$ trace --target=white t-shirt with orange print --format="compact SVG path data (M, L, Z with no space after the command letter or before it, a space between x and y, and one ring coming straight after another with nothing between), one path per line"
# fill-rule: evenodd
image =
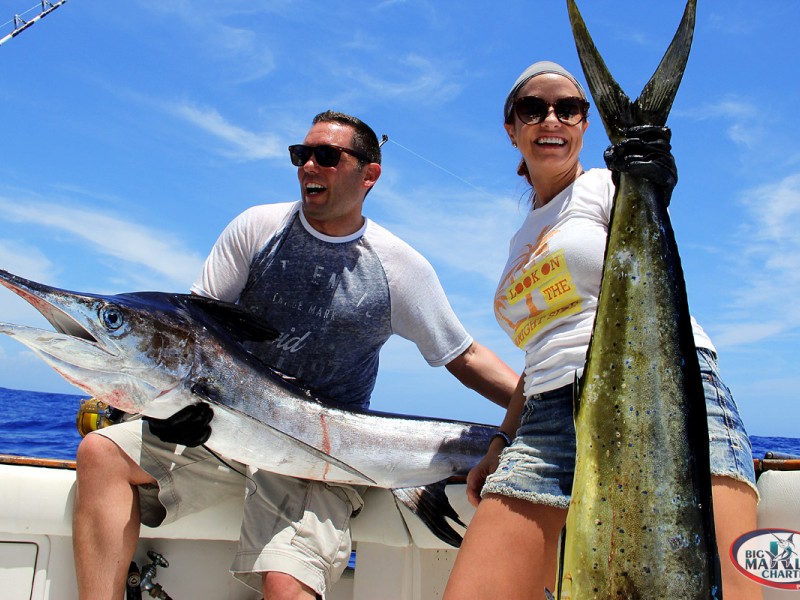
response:
M573 382L582 372L595 317L614 190L610 170L593 169L588 171L544 206L530 211L519 230L511 239L508 260L495 295L495 317L515 344L526 352L525 367L525 396L553 390ZM696 345L714 350L713 344L699 325L692 319Z

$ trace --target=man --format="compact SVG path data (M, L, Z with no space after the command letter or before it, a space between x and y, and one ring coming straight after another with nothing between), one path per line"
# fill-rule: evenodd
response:
M445 365L462 383L505 407L519 377L490 351L473 340L458 322L430 265L409 246L361 214L365 197L381 175L380 146L372 129L354 117L329 111L316 116L303 144L290 147L290 159L298 168L301 202L256 206L244 212L224 230L212 251L192 292L240 304L281 332L275 341L250 345L251 352L337 406L366 409L375 382L380 347L393 332L414 341L431 366ZM122 592L126 570L137 543L140 522L155 527L243 492L244 479L237 468L227 469L200 445L208 435L209 410L205 404L181 426L173 421L135 420L95 432L85 438L78 449L78 487L74 517L74 550L81 599L118 598ZM350 552L349 521L363 504L356 488L302 480L251 469L239 547L231 571L270 600L322 598L345 569ZM176 450L176 442L193 447Z

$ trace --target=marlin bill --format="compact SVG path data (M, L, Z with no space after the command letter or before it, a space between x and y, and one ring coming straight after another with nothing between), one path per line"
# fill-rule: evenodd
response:
M274 339L276 332L237 306L194 295L144 292L104 296L57 289L0 270L0 283L33 305L52 324L55 332L0 322L0 331L28 346L67 381L109 405L129 413L164 419L193 402L206 401L213 407L212 433L205 446L222 456L255 467L288 476L391 489L396 499L417 514L438 537L457 547L462 539L445 517L461 525L444 492L445 481L452 476L464 476L481 457L496 428L486 425L375 412L343 410L332 406L269 367L244 349L242 342Z

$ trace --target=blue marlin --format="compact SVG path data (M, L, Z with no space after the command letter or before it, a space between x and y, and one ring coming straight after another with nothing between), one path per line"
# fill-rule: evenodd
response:
M462 524L443 490L449 478L463 476L482 457L496 426L368 411L345 410L332 406L293 380L267 366L243 347L242 342L272 340L277 334L270 327L236 305L188 294L141 292L106 296L73 292L44 285L0 270L0 283L26 300L48 320L55 332L0 322L0 331L25 344L69 382L107 404L129 413L165 419L189 404L208 401L214 412L207 447L224 457L269 471L295 477L391 489L397 501L409 507L439 538L456 547L462 538L447 519Z

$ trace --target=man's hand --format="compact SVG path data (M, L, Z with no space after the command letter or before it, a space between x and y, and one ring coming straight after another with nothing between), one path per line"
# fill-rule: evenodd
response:
M210 436L211 432L210 423L214 415L213 410L208 403L200 402L185 407L166 419L158 419L150 417L143 417L149 424L151 432L163 442L177 444L189 447L196 447L206 442Z

